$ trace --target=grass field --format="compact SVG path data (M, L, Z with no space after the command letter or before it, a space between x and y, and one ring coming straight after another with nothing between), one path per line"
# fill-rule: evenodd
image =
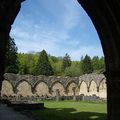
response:
M53 102L49 101L51 102L44 102L46 108L42 110L37 110L32 113L36 116L38 117L36 118L41 118L41 120L105 120L106 118L106 104L104 103L97 103L81 102L64 101L62 102Z

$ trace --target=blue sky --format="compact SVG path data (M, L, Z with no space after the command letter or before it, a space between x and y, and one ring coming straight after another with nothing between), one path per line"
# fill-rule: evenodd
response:
M87 54L91 56L91 57L96 56L103 56L103 54L99 38L98 37L97 33L91 21L85 12L82 8L77 2L77 0L26 0L22 5L22 6L21 10L16 19L12 27L11 34L11 38L12 36L15 40L16 44L18 48L18 52L26 53L29 52L33 51L35 52L39 52L44 49L50 54L56 56L64 56L66 52L70 55L72 60L80 60L81 56L83 56Z

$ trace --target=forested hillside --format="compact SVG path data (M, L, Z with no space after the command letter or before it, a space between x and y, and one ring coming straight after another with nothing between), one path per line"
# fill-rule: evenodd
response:
M71 61L70 57L67 53L65 56L61 57L57 57L49 55L48 56L49 64L50 64L52 68L49 72L53 71L51 72L53 73L49 75L66 76L79 76L83 74L96 72L98 73L103 72L105 68L104 63L104 57L99 58L98 56L94 56L92 59L90 56L86 55L86 56L81 58L80 61ZM20 53L16 56L18 56L19 65L19 73L22 74L29 74L38 75L38 72L40 68L44 69L40 71L42 71L46 70L47 72L46 68L47 66L42 67L42 63L40 67L38 64L42 61L39 60L39 56L42 54L40 53L29 54Z
M48 53L44 50L41 51L36 53L17 53L17 48L15 44L14 39L10 38L9 41L7 53L6 59L7 57L6 64L6 70L5 72L15 73L24 74L41 75L45 75L50 76L48 75L63 76L79 76L83 74L87 74L95 72L100 73L104 71L105 70L104 57L101 57L95 56L92 58L88 55L87 55L83 57L82 55L78 56L81 59L78 61L72 61L68 53L65 54L65 56L59 57L54 56L47 54Z

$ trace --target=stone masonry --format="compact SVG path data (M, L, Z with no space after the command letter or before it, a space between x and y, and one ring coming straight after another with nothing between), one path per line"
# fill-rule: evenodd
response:
M2 95L11 96L24 96L22 97L31 96L46 96L44 95L51 96L56 96L56 91L59 90L60 97L61 96L68 96L79 95L83 94L87 96L90 96L95 95L100 97L101 98L106 98L106 79L104 75L102 74L86 74L79 77L70 77L52 76L47 76L39 75L41 76L26 75L22 75L9 73L5 73L7 74L4 74L4 80L2 84L2 92L1 90ZM73 90L74 88L74 92Z

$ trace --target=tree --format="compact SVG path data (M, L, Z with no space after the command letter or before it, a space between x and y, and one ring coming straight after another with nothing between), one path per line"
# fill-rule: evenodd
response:
M105 64L104 57L101 57L99 60L99 68L101 72L105 71Z
M65 71L64 75L65 73L65 76L69 76L74 77L82 75L80 67L80 62L76 61L75 61L73 62L72 62L71 66L66 68Z
M6 59L6 65L5 72L14 73L18 73L19 70L18 65L17 52L17 47L15 43L14 38L13 40L10 36L9 39L7 46Z
M26 53L20 53L16 56L18 57L19 65L19 73L22 74L33 74L34 76L35 72L35 67L37 63L39 55L36 53L37 54L29 53L24 54Z
M99 58L98 56L94 56L92 59L92 63L93 69L94 71L98 71L100 69Z
M71 66L71 60L70 56L66 53L64 57L63 58L62 69L64 72L66 68Z
M90 56L86 55L82 61L81 60L82 64L81 62L81 67L83 74L88 74L93 72L93 69L91 60Z
M48 59L48 58L47 54L45 50L41 51L41 52L39 56L37 64L35 70L37 75L46 75L47 76L55 74L54 73L50 63Z

